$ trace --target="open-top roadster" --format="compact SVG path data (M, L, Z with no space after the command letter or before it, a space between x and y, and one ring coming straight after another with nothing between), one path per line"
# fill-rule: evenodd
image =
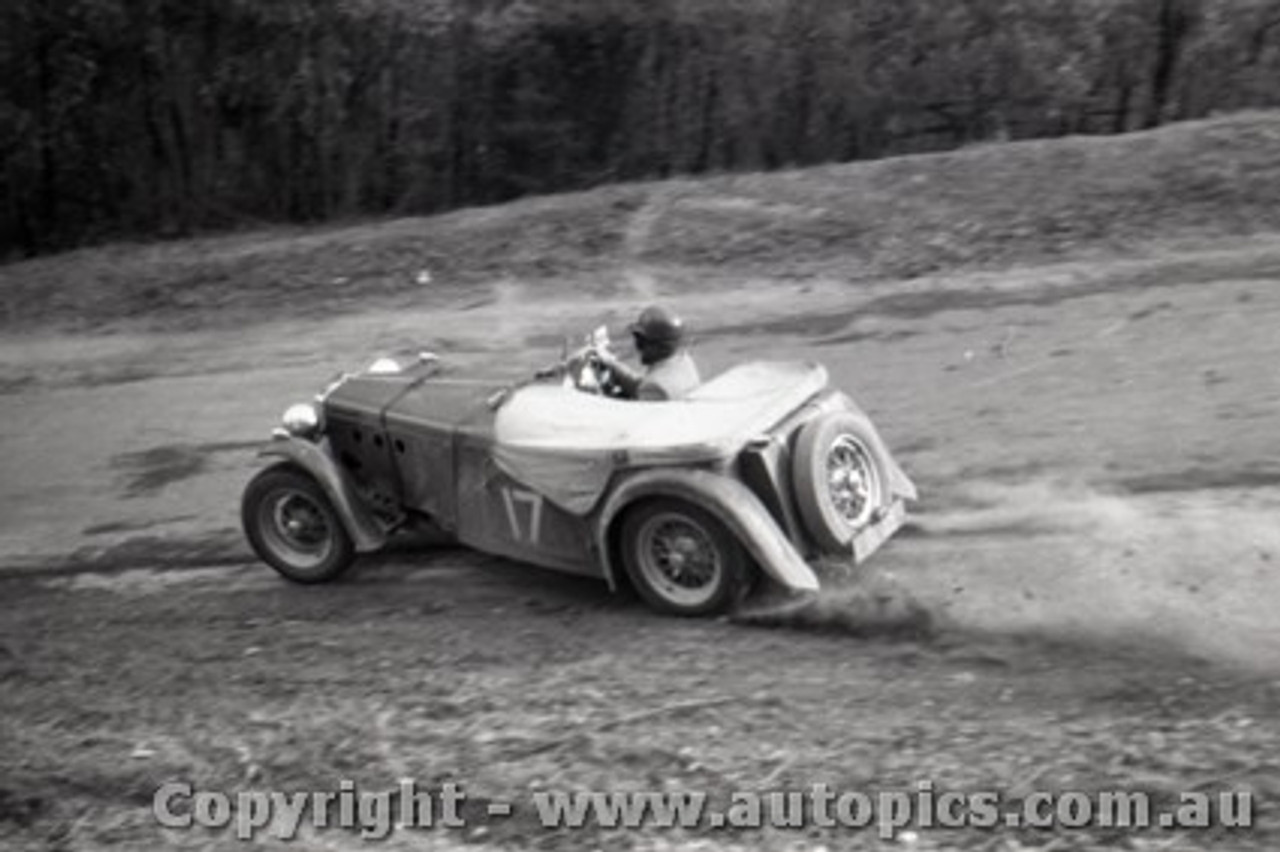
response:
M243 496L242 519L248 539L261 558L290 580L311 584L335 578L351 565L357 553L381 549L396 530L427 521L470 547L537 565L604 578L612 588L627 580L649 604L664 611L691 616L722 611L747 590L758 570L789 590L817 590L820 581L807 560L829 554L864 561L899 528L915 491L866 416L847 395L831 387L824 367L801 362L753 362L730 369L678 401L624 401L608 396L609 377L595 354L609 343L602 328L582 348L534 378L518 383L459 377L426 352L408 359L380 359L367 370L336 379L313 403L292 406L263 454L277 461L252 479Z

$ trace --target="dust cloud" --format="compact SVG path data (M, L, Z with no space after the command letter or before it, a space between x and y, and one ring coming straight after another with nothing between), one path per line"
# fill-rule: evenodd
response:
M1206 489L1138 495L1100 490L1083 483L1043 480L1017 484L977 483L964 494L961 508L922 515L916 523L922 535L910 545L923 559L901 559L895 573L946 621L962 628L1040 633L1053 637L1155 644L1261 671L1280 671L1280 522L1280 489Z
M749 624L843 633L859 637L931 638L941 634L1027 636L1087 643L1102 653L1115 644L1187 654L1267 675L1280 670L1280 489L1218 489L1134 495L1061 480L1038 480L1015 484L977 482L951 501L956 509L924 511L912 518L913 530L889 543L867 566L856 569L848 580L825 583L823 591L808 599L750 607L736 619Z

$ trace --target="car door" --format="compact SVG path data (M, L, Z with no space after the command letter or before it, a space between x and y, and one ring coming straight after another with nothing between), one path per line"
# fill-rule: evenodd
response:
M537 491L514 479L503 471L493 457L491 435L459 434L456 446L456 471L457 533L460 541L478 549L526 562L581 574L599 576L601 572L592 548L593 539L588 521L564 510Z

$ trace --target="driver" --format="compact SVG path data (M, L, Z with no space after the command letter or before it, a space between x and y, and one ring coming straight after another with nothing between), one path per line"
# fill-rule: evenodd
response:
M675 314L660 306L651 306L644 309L635 323L629 326L644 371L638 371L628 366L608 352L597 353L600 363L611 371L613 384L622 398L651 401L672 400L682 398L700 385L700 377L693 359L684 345L684 329L682 320Z

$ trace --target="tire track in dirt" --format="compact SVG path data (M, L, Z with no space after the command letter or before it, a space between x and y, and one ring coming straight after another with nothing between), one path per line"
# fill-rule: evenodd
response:
M623 263L622 274L625 281L635 295L645 301L654 301L658 296L656 277L643 258L659 221L679 195L674 187L664 184L651 190L644 203L631 217L625 230L621 255Z

